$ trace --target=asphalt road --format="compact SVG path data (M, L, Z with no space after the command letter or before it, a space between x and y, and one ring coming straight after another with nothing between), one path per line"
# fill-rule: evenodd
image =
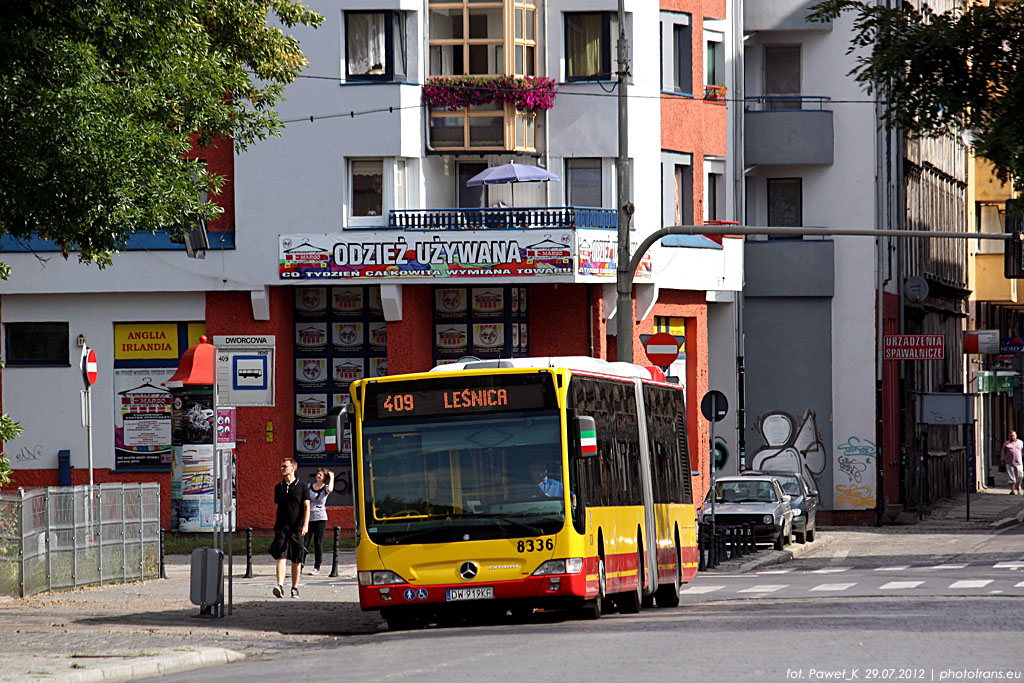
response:
M328 680L427 681L703 680L708 681L863 680L955 681L1024 679L1024 661L1019 648L1024 627L1024 531L1019 526L1000 533L888 533L883 529L844 534L843 542L831 544L783 566L746 574L706 573L684 587L680 608L645 610L638 615L607 615L593 622L571 620L555 614L539 614L519 623L436 627L411 632L354 634L296 651L252 659L202 671L202 680L225 681L268 679L310 675ZM159 679L165 681L194 681L196 672Z

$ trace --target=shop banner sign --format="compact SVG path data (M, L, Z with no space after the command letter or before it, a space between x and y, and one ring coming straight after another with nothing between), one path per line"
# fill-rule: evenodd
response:
M356 232L326 235L282 235L279 239L279 277L283 280L380 280L400 278L538 278L572 275L574 270L574 237L571 231L503 231Z
M603 277L616 277L618 261L617 256L618 248L617 235L615 231L587 231L579 230L577 234L578 245L577 249L578 259L578 265L577 272L581 275L587 275ZM646 252L637 268L635 277L652 278L652 258L650 252ZM631 240L631 253L635 251L638 246L637 240Z
M884 341L883 360L938 360L944 358L944 336L940 334L916 335L884 335Z

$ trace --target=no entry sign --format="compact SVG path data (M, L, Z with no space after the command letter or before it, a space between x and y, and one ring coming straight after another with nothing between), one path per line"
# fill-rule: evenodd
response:
M671 334L662 332L651 335L645 343L645 351L648 358L654 365L661 367L666 367L672 364L678 358L679 348L679 343L675 337Z
M96 382L98 373L97 370L97 358L94 350L90 348L86 347L82 359L82 364L83 378L87 389L91 387Z

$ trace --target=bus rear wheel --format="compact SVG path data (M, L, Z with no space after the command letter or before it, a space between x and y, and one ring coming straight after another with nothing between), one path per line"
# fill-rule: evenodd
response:
M638 549L637 564L637 585L635 590L619 595L616 599L616 603L621 613L626 614L631 614L640 613L643 600L643 581L644 573L643 550L641 545Z
M677 607L680 602L679 590L680 586L681 563L680 553L678 547L674 545L674 556L675 560L674 569L674 579L672 583L660 586L655 593L655 597L658 607L665 608L670 608Z

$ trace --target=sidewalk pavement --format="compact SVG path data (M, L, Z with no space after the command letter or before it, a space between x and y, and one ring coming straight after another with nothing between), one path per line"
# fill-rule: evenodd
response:
M0 681L22 680L65 681L99 681L130 680L231 662L247 657L336 645L340 639L364 636L386 630L377 613L359 610L353 551L340 552L338 577L330 577L330 556L318 576L303 575L300 586L301 599L275 598L270 594L275 581L273 560L266 555L254 559L254 578L245 579L245 556L234 558L233 613L223 618L199 617L199 608L190 603L190 556L167 556L166 579L32 596L26 599L0 598L0 630L5 636L0 659ZM907 524L870 529L871 533L892 535L887 552L903 552L903 542L911 543L915 534L988 534L1024 521L1024 497L1008 495L1008 488L998 487L970 495L970 521L964 495L931 505L924 518ZM765 550L723 564L713 572L744 572L803 556L827 545L840 549L867 529L863 527L822 527L813 543L793 544L783 551ZM877 537L868 540L878 546Z

